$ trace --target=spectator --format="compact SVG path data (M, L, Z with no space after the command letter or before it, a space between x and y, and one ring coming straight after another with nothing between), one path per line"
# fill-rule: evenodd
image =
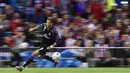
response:
M14 13L13 19L9 21L11 22L8 23L10 23L9 27L10 25L10 30L11 32L15 32L16 28L20 26L19 22L20 20L20 15L18 13Z
M75 57L83 62L86 62L85 53L85 49L79 49L75 48L73 49L69 49L62 52L61 55L62 57L66 57L70 58L71 57ZM83 40L81 39L77 39L75 43L71 46L72 48L75 47L80 47L85 46L83 44Z
M74 0L70 0L70 2L68 4L68 10L70 15L75 16L76 14L76 2Z
M99 0L94 0L90 6L90 14L91 12L92 16L93 14L96 19L102 19L100 18L104 17L105 14L103 9L103 5L99 4L98 1Z
M130 6L130 1L128 0L129 8Z
M61 18L57 18L57 21L55 27L60 37L63 37L64 35L64 30L65 26L64 28L62 21L63 23L63 19Z
M25 31L26 41L30 44L28 45L34 47L35 46L34 41L34 40L38 39L37 38L35 34L37 34L35 32L31 33L28 32L29 28L36 27L34 26L38 25L33 22L26 22L26 26Z
M33 19L34 11L35 11L34 7L29 6L25 8L25 14L24 18L25 16L25 21L32 21Z
M68 31L71 29L67 27L64 29L64 33L66 33L64 35L66 39L65 42L65 46L68 47L72 46L73 43L74 45L75 39L71 36L73 36L73 33ZM71 27L71 26L70 25L70 27Z
M63 36L65 36L64 32L65 34L64 29L67 27L63 26L63 19L61 18L57 18L55 25L55 27L57 31L62 42L63 43L61 43L57 46L65 46L65 37Z
M113 14L111 15L115 15L117 7L117 4L113 4L112 7L113 8L109 11L107 11Z
M82 16L85 10L84 7L84 3L83 5L84 2L79 0L75 0L76 2L76 13L77 15L81 15Z
M70 15L66 14L65 14L62 16L63 20L63 24L64 26L68 26L68 25L70 22Z
M7 0L0 0L0 3L4 3L8 4L10 2Z
M101 49L96 49L98 50L94 52L96 53L94 53L96 58L110 58L110 54L108 50L109 49L103 48ZM108 47L108 44L105 44L106 42L105 38L101 37L100 37L98 41L100 42L97 44L95 44L95 47Z
M130 9L129 10L129 5L128 4L124 4L123 8L123 12L129 13Z
M44 3L44 1L42 0L33 0L34 3L32 4L35 6L39 6L43 7Z
M10 47L11 49L14 48L15 44L14 41L14 37L13 39L12 35L6 35L4 38L2 47Z
M45 10L46 18L48 17L51 17L52 15L52 10L50 9L47 9Z
M10 5L6 5L8 6L5 6L5 13L8 17L6 18L9 20L13 18L13 15L15 11Z
M14 48L18 49L20 44L25 42L26 38L26 36L25 36L23 31L25 30L21 27L17 27L19 28L16 28L16 31L14 37L13 35L15 46Z
M54 23L55 25L58 17L58 13L53 13L52 15Z
M130 63L130 49L128 48L126 49L125 50L125 54L124 52L125 57L125 61L124 64L128 66ZM125 42L124 45L124 47L129 47L130 43L130 42Z
M101 42L99 44L95 44L95 47L103 47L100 49L96 49L96 51L94 51L94 57L100 59L96 61L96 66L101 67L108 67L115 66L115 59L114 61L111 57L110 50L104 47L108 47L108 44L105 44L106 40L105 42L105 38L101 38L101 36L99 40Z
M42 6L36 5L35 8L36 8L33 15L33 21L38 24L46 23L45 22L46 18L45 13L42 8Z
M80 25L81 23L81 16L79 15L77 15L74 20L73 23L75 25Z
M0 19L0 36L3 36L5 30L4 29L4 25L2 19Z
M61 5L60 5L62 10L67 10L68 8L68 4L70 0L65 1L67 0L61 0Z

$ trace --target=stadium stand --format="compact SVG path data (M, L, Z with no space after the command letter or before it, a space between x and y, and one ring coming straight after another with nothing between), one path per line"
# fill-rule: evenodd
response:
M93 65L90 66L102 66L102 64L107 66L108 58L113 65L118 67L119 63L123 65L129 65L130 61L130 52L129 48L123 48L123 47L130 47L130 10L128 0L75 0L22 0L0 0L0 62L2 62L6 61L14 65L21 64L21 62L25 61L27 57L27 56L31 54L27 53L28 51L32 51L40 46L41 34L40 29L34 32L30 33L28 31L29 28L33 27L42 23L45 23L46 18L50 16L52 16L54 20L54 26L58 32L62 42L56 47L61 47L63 48L59 49L56 48L51 51L60 51L62 55L66 56L67 58L73 55L74 61L76 60L79 63L75 64L75 67L79 67L81 61L84 65L84 63L88 63L94 61ZM28 48L19 48L20 43L25 43L26 41L29 45ZM52 64L50 62L50 66L46 65L47 66L40 66L41 63L43 64L46 61L43 59L43 63L38 61L37 67L48 67L52 67ZM22 58L21 61L15 59L19 62L17 63L10 59L13 57L18 57ZM95 50L91 49L81 48L83 47L102 47L102 48ZM12 52L15 52L19 54L18 56L14 56ZM68 61L64 60L64 61L69 62L68 64L73 61L68 59ZM104 47L114 47L116 48L110 49ZM123 49L117 49L116 47L122 47L122 48ZM71 47L70 49L66 49L65 47ZM66 52L70 53L68 57L66 53ZM34 60L42 60L38 58L37 58ZM75 48L72 47L79 47L79 49ZM23 53L25 54L23 57ZM121 2L124 1L126 2Z

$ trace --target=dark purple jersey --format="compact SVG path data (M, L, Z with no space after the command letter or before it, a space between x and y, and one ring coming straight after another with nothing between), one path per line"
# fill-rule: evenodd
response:
M50 30L48 30L46 26L44 25L46 24L40 24L40 26L42 30L42 37L43 35L42 41L42 45L40 46L45 47L47 47L55 43L56 42L58 44L59 37L57 31L56 32L55 28L53 28Z

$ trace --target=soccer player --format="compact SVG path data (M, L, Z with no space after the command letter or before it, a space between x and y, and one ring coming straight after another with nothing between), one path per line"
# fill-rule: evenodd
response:
M26 63L22 65L24 66L16 66L16 69L20 71L21 71L28 65L33 61L34 57L39 56L42 58L49 60L53 62L54 62L55 66L55 68L58 63L57 61L46 55L45 56L46 52L47 52L55 46L56 46L59 40L59 38L58 34L54 28L53 27L53 19L50 17L49 16L46 22L47 23L41 24L33 28L31 28L30 27L29 32L31 32L37 29L41 28L42 30L42 34L43 38L42 39L42 43L40 49L34 51L31 56L26 62Z

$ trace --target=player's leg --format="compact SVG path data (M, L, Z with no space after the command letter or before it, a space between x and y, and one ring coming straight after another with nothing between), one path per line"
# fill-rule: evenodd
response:
M58 63L59 62L57 62L50 57L45 54L50 51L46 49L47 47L48 46L43 46L44 47L39 49L40 56L39 54L40 58L43 58L53 62L55 64L55 68ZM42 42L42 44L47 44L44 42ZM49 43L49 42L48 41L48 43Z
M33 52L31 56L25 63L25 64L22 65L24 66L16 66L16 69L20 71L24 70L22 69L24 68L28 65L33 61L34 57L40 55L39 50L37 50Z
M46 55L45 56L46 52L50 51L46 49L39 49L40 56L39 54L40 58L42 58L52 61L54 60L50 57Z
M39 49L40 54L40 58L43 58L53 62L54 63L54 67L56 67L58 63L58 61L55 61L53 58L46 55L45 56L46 52L48 52L50 51L44 48L43 49Z
M25 63L24 65L23 63L23 67L25 67L31 63L33 61L34 57L40 55L39 50L37 50L33 52L31 56Z
M43 58L53 62L55 62L52 58L46 55L40 55L40 58Z
M53 62L54 63L54 67L56 67L58 63L59 62L55 60L51 57L43 54L41 55L40 53L40 58L43 58Z

